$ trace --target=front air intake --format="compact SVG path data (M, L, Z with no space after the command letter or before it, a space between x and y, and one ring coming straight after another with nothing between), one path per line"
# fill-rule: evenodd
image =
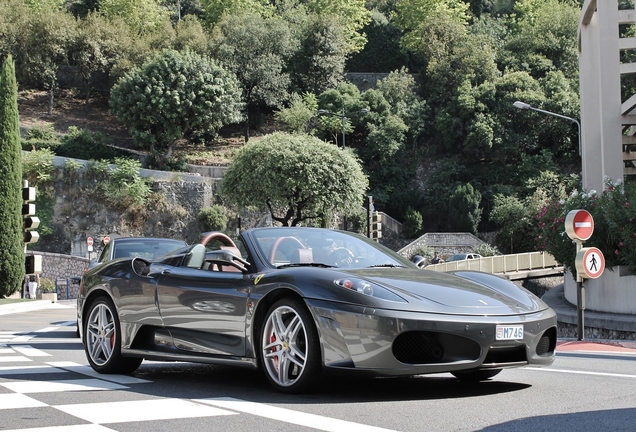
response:
M446 363L461 361L474 361L480 358L481 348L475 341L460 336L444 333L417 331L409 331L398 335L394 341L392 347L393 354L398 361L405 364L423 364Z
M536 351L537 355L541 356L548 355L552 355L556 348L556 339L557 341L556 332L556 328L553 327L544 332L537 345Z

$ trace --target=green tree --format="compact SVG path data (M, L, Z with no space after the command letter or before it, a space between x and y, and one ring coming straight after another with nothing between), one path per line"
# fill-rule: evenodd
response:
M214 56L229 70L236 74L243 91L242 97L245 104L245 128L244 135L245 141L249 141L250 121L250 115L259 103L273 107L280 107L288 98L288 88L290 84L290 76L285 70L287 62L295 50L295 41L287 24L280 19L276 18L265 19L258 15L251 14L240 16L226 16L218 25L213 41L213 48Z
M230 16L235 16L249 14L254 14L259 15L265 18L272 16L273 9L270 5L268 0L201 0L202 11L200 16L206 27L211 29L225 17Z
M154 151L161 151L165 161L170 157L177 141L188 134L196 132L207 133L214 133L224 125L240 121L240 90L235 78L229 73L214 62L191 52L180 53L169 50L159 55L152 61L126 75L112 88L110 100L111 107L114 113L122 123L130 128L132 136L138 146Z
M364 46L366 42L366 37L362 30L370 21L370 12L365 5L365 0L307 0L307 7L308 11L320 15L332 15L337 17L342 21L346 40L349 47L348 51L351 53L359 52Z
M406 212L404 221L403 226L403 231L402 233L405 238L414 238L420 233L422 229L423 219L421 213L416 210L412 208L408 208Z
M121 41L127 30L121 26L116 25L121 21L109 21L102 15L95 13L89 13L86 17L77 20L75 30L70 49L72 61L83 80L86 109L88 106L92 80L99 73L108 74L122 56Z
M371 11L371 22L364 28L368 41L360 52L353 54L347 62L347 70L350 72L384 72L397 69L408 64L409 58L407 51L399 45L402 33L398 27L383 14L376 10Z
M334 87L344 79L344 71L346 59L349 52L342 25L341 20L332 15L310 15L301 28L300 47L290 62L289 61L293 82L300 91L308 91L317 94Z
M103 15L112 20L120 18L126 23L134 34L141 35L155 32L163 28L164 23L169 20L169 13L166 9L162 7L160 0L100 0L99 5L99 10Z
M346 215L361 206L361 200L368 184L367 180L358 161L350 151L344 151L317 138L305 135L290 135L282 133L275 133L265 137L257 142L248 144L239 151L232 164L225 173L221 186L221 196L229 203L238 207L252 206L269 209L272 219L286 226L295 226L303 222L316 221L325 227L327 218L334 214Z
M203 208L199 213L197 218L203 227L204 231L223 231L227 228L228 218L227 211L223 206L217 205L212 206Z
M290 133L310 133L312 126L311 124L316 115L318 108L318 104L316 96L312 93L306 93L301 96L296 93L292 93L289 107L283 108L276 112L276 117L284 126L286 131Z
M482 211L480 207L481 201L481 193L469 183L458 185L449 200L449 221L453 230L463 232L468 232L476 234L479 223L481 219L481 215Z
M18 54L22 64L21 68L23 73L28 77L29 81L39 87L45 88L49 93L49 102L48 113L52 114L55 89L57 85L58 71L60 67L68 62L68 51L75 24L73 17L65 11L45 9L30 14L27 31L22 38L24 42L20 45Z
M0 280L0 295L10 295L19 290L23 283L25 271L25 261L21 214L22 204L22 169L18 107L17 100L17 86L13 59L10 55L4 62L0 74L0 200L3 204L0 208Z

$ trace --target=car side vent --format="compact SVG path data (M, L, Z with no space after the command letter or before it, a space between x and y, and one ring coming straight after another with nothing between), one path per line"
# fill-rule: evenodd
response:
M444 352L442 346L435 340L425 332L412 331L403 333L397 336L392 347L393 353L396 359L401 362L407 364L418 364L441 363L444 356Z
M552 355L555 350L556 346L556 328L550 328L543 334L539 341L537 345L536 351L537 355L541 356L546 355Z

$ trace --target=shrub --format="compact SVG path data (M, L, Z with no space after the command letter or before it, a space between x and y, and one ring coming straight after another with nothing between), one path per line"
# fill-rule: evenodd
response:
M228 217L225 208L219 205L215 205L213 206L204 208L200 211L198 218L204 229L204 231L223 231L227 228Z
M487 257L491 256L500 255L500 252L497 247L487 244L481 244L474 248L474 252L482 256L483 257Z
M54 149L55 153L59 156L69 157L87 160L96 160L100 159L113 160L123 154L110 146L111 142L110 138L101 133L86 130L71 126L66 134L62 137L60 145Z
M406 238L414 238L420 233L422 229L423 219L421 213L409 207L406 212L404 221L403 226L403 236Z
M570 210L583 209L588 210L594 219L594 232L591 238L586 242L585 246L595 246L602 252L605 258L607 269L619 265L627 265L632 274L636 274L636 185L632 184L625 185L608 181L605 190L600 194L595 191L574 192L564 201L555 201L547 202L536 216L535 249L548 251L560 262L567 266L576 278L575 262L576 254L576 245L565 232L565 219Z

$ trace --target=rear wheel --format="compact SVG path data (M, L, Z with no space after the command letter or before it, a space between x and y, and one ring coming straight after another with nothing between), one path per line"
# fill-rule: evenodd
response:
M126 358L121 355L121 329L115 306L108 297L98 297L90 306L87 319L84 328L84 346L88 361L95 371L106 374L129 373L137 369L143 359L139 358Z
M481 381L486 380L495 376L500 373L503 369L493 369L489 370L483 370L463 371L459 371L451 372L455 377L463 381Z
M268 311L262 330L260 355L263 368L268 381L278 390L287 393L297 393L309 391L314 387L321 376L321 362L320 347L316 328L311 315L304 304L292 299L282 299L275 303Z

